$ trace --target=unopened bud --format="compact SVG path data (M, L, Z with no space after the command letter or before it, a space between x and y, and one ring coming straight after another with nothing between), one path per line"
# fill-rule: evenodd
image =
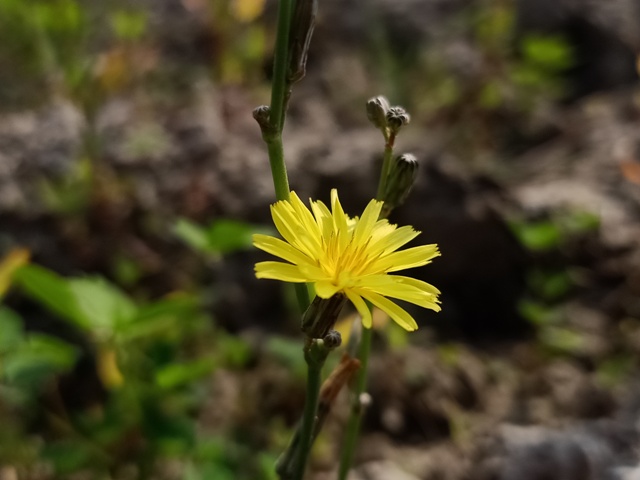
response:
M418 168L418 162L414 155L408 153L396 157L391 167L386 183L386 187L383 198L385 209L387 213L392 209L402 204L408 196L417 176Z
M389 109L386 114L386 118L387 124L391 130L397 133L402 126L407 125L410 121L410 116L403 107L398 106L394 106Z
M338 293L327 299L316 296L303 315L302 322L302 330L309 338L324 339L333 329L339 314L346 301L346 296L340 293Z
M336 348L340 346L342 341L341 335L338 331L334 330L330 330L327 334L323 339L324 343L327 348L332 349Z
M388 100L383 96L377 96L368 100L366 107L367 117L372 124L377 128L382 129L386 129L387 125L387 114L390 108Z
M270 107L266 105L262 105L255 108L252 113L253 117L258 123L263 130L269 126Z
M306 73L306 66L309 47L314 28L318 5L318 0L296 0L295 6L291 22L291 30L289 38L289 65L287 79L290 84L294 84L303 78Z

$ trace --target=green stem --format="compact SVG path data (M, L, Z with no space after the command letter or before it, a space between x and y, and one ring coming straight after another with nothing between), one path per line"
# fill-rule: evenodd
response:
M352 463L358 438L363 411L363 407L361 397L365 390L366 386L369 355L371 350L372 328L363 328L358 355L361 364L356 379L352 393L352 400L350 416L347 424L344 442L341 455L341 461L339 471L339 480L344 480L346 479Z
M278 11L278 20L276 42L274 50L274 60L271 102L269 113L269 126L268 131L263 130L263 136L267 145L269 159L277 200L290 200L290 190L284 155L282 136L282 128L284 124L285 113L284 109L287 93L288 45L290 26L293 8L293 0L280 0ZM310 303L309 293L306 284L295 284L296 295L301 311L304 312Z
M393 151L395 136L392 132L389 137L389 138L385 145L382 168L377 191L376 198L379 200L383 199L384 194L390 169L392 164Z
M350 414L346 429L344 443L342 448L340 465L339 470L339 480L344 480L346 479L352 463L359 434L363 411L362 399L362 395L365 391L367 378L369 357L370 356L372 337L372 328L363 328L358 351L358 358L360 362L360 366L352 392L352 401ZM395 134L391 133L385 145L382 168L376 198L383 199L389 173L392 163Z
M305 404L300 432L298 447L298 454L294 466L293 480L303 480L308 457L311 449L315 421L317 412L321 382L321 370L325 360L316 358L318 353L311 351L317 347L312 343L309 347L305 348L305 356L308 366L307 388Z
M274 60L271 101L270 110L270 124L274 131L281 133L283 124L283 118L285 114L284 108L286 95L287 85L286 77L288 68L288 49L290 26L293 8L293 0L279 0L277 33L274 54Z
M281 135L275 135L274 137L267 140L267 145L269 158L276 196L277 200L290 200L290 190L286 166L284 160L283 144Z

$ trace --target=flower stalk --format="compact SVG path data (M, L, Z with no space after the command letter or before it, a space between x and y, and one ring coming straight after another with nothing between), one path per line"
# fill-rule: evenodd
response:
M343 210L335 190L331 192L331 211L321 202L311 202L310 211L290 189L285 162L282 135L288 105L293 85L305 75L308 50L317 12L317 0L279 0L273 76L270 106L260 106L253 112L267 147L277 201L272 207L272 218L283 240L263 235L254 235L254 245L286 262L261 262L256 265L256 276L295 283L299 306L303 312L302 329L305 335L304 356L308 371L305 404L302 418L287 448L277 462L276 471L281 480L303 480L309 453L340 388L355 374L350 417L340 467L340 479L346 478L353 458L364 407L367 370L372 334L372 305L377 306L408 331L418 327L412 316L389 298L399 299L438 311L437 288L421 281L389 273L426 264L439 254L436 244L396 251L419 234L410 227L397 227L384 220L392 208L403 201L415 176L412 166L393 160L394 143L400 128L409 122L410 116L400 107L390 107L384 96L373 99L367 104L367 116L384 135L385 145L382 170L376 200L372 200L360 217L350 218ZM348 357L327 381L321 392L322 370L329 352L340 345L340 335L332 329L346 301L353 303L362 318L363 326L357 359ZM316 297L311 304L307 284L314 284Z
M380 218L386 218L394 208L404 202L416 177L417 165L413 156L408 154L398 158L394 165L393 152L396 137L401 127L409 123L411 116L401 107L390 107L386 97L380 96L369 100L367 104L367 115L371 123L382 132L385 142L383 160L376 198L385 202L380 213ZM373 328L363 328L361 334L357 354L357 359L361 365L352 388L351 396L350 413L345 431L345 435L342 447L338 476L338 480L346 480L353 461L365 406L365 401L369 359L373 334Z

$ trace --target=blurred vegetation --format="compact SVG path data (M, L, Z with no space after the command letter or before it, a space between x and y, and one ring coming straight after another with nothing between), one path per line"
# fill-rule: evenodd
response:
M267 420L255 434L244 425L211 433L197 423L211 396L211 379L217 371L249 371L256 360L254 344L217 326L208 302L217 286L207 283L155 297L139 284L144 268L135 256L114 248L107 259L111 280L96 275L64 276L29 260L29 253L14 245L0 256L0 450L0 465L10 466L20 473L43 470L49 478L67 478L78 471L90 478L272 479L275 457L286 441L282 416ZM111 99L124 93L138 100L168 87L175 96L193 72L164 52L159 29L148 12L125 1L85 2L71 0L0 0L0 104L5 112L36 108L57 97L73 103L83 116L83 143L73 167L59 178L41 178L40 200L48 214L69 220L71 226L87 221L91 205L103 206L104 196L117 204L128 199L127 185L103 159L103 142L96 125L97 112ZM514 12L512 2L493 1L460 13L449 29L451 37L464 39L475 47L472 73L462 71L445 51L418 46L399 53L382 25L373 29L366 49L388 91L417 114L418 121L447 133L444 140L460 158L475 158L479 152L495 152L505 137L498 130L508 122L527 122L533 113L563 99L565 86L561 74L572 66L572 51L564 38L544 36L514 37ZM270 60L274 29L265 22L265 0L185 0L184 4L198 12L202 30L208 32L204 66L215 84L260 88L266 83L265 66ZM521 300L521 313L538 328L540 344L556 354L580 351L582 338L567 325L558 306L579 280L570 266L552 266L529 272L529 297ZM186 218L175 220L173 230L158 228L160 236L177 238L205 259L215 261L250 247L252 235L262 227L219 218L205 226ZM518 239L534 256L556 251L598 229L598 219L587 212L570 212L551 219L512 221L512 228ZM297 345L284 337L270 336L261 353L299 380L305 368ZM410 340L393 322L380 325L379 332L391 350L403 350ZM630 370L631 360L623 355L604 362L599 371L606 382ZM28 315L52 317L73 335L55 335L40 328ZM458 357L455 345L443 345L437 353L448 363ZM9 297L32 306L22 311L9 305ZM178 464L179 474L166 473ZM133 147L146 149L142 140Z

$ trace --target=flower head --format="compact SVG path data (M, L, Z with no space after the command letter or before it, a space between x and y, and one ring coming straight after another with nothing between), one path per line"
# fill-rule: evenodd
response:
M283 259L287 262L269 261L257 263L255 269L257 277L297 283L313 283L317 296L327 299L337 293L342 293L351 301L361 315L364 326L370 328L372 324L372 317L365 300L384 311L395 321L407 330L417 330L417 324L410 314L389 298L406 301L439 312L438 289L423 281L390 273L427 264L440 254L436 244L413 247L398 252L398 249L412 240L420 233L409 226L398 227L379 217L384 202L372 200L365 209L361 217L350 218L345 214L335 189L331 191L331 212L321 201L310 201L310 211L293 191L290 200L280 201L271 206L272 217L276 227L284 240L256 233L253 238L256 247Z

